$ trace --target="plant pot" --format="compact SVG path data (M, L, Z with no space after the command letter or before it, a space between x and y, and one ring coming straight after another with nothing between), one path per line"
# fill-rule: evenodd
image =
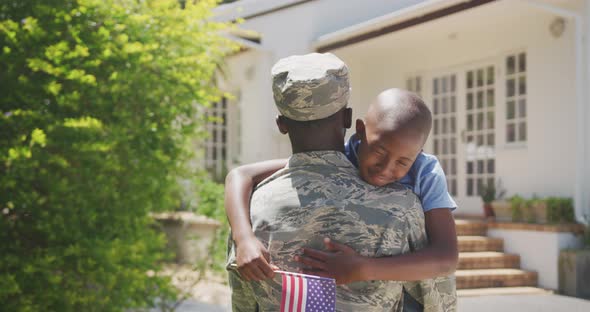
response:
M194 264L205 259L209 252L209 248L213 242L216 232L220 225L217 221L189 212L168 212L168 213L153 214L154 219L160 223L167 238L167 248L174 253L177 262L185 264Z
M501 222L508 222L512 221L512 217L511 206L510 202L502 200L498 201L494 201L491 203L491 207L495 216L496 221Z
M531 205L531 207L532 213L534 217L535 222L541 224L546 224L548 219L547 216L547 205L545 201L539 201Z
M484 212L484 216L486 219L489 218L493 218L494 216L494 211L493 211L491 203L484 203L483 208Z
M559 292L569 296L573 296L581 298L590 299L590 249L581 249L579 250L561 250L559 258Z

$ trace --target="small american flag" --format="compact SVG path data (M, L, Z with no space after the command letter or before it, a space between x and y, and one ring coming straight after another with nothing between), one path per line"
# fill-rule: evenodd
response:
M281 312L331 312L335 311L336 292L336 287L334 279L282 271L274 271L282 275L282 285Z

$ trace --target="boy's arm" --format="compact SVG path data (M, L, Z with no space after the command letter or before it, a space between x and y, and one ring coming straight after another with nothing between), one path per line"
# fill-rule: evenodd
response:
M225 208L232 231L232 238L236 246L236 260L238 267L238 271L245 280L259 280L271 277L275 274L268 263L269 259L268 252L266 249L254 235L251 227L250 218L250 197L255 186L260 182L278 170L284 167L287 163L286 159L278 159L240 166L231 170L226 177L225 184Z
M411 253L387 257L375 258L363 257L347 246L326 240L326 246L329 252L310 249L304 249L304 255L295 259L313 269L304 270L305 273L335 278L340 285L361 280L386 280L409 281L419 280L452 274L456 268L458 260L458 251L454 220L450 209L439 208L431 210L425 213L426 230L429 238L429 244L424 248Z

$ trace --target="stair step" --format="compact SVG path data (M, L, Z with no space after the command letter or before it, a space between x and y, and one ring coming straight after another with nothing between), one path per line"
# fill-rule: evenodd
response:
M485 236L487 233L487 225L485 222L474 220L455 220L456 227L456 231L458 236L469 235L476 235Z
M459 252L469 252L492 251L503 251L503 240L499 238L491 238L483 236L459 236L458 239Z
M457 289L503 287L526 286L537 286L537 272L518 270L520 269L479 269L477 270L460 270L456 271Z
M508 254L500 252L494 252L486 251L484 252L463 252L459 253L459 259L458 268L459 270L472 269L484 269L507 268L519 268L520 264L520 259L519 255L513 254Z
M532 287L498 287L496 288L485 288L463 289L457 290L457 295L460 297L487 296L496 295L535 295L552 294L553 291L540 288Z

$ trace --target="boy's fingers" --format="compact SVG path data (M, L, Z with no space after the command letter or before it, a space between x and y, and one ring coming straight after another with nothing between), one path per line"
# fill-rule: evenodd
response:
M277 266L273 264L269 264L273 271L279 270L281 269Z
M265 259L258 259L257 263L259 267L265 276L265 278L271 278L274 276L274 272L270 265L267 263Z
M317 276L329 278L333 278L329 273L323 270L305 269L304 269L300 271L305 274Z
M302 256L295 257L297 261L315 269L318 269L325 270L325 263L319 260L317 260L313 258L302 255Z
M327 248L328 249L334 251L343 251L345 252L354 251L353 249L346 245L338 243L333 241L329 238L324 238L324 242Z
M253 265L250 269L251 269L252 275L253 276L252 280L257 281L263 280L267 278L266 277L264 273L262 271L257 265Z
M326 260L328 256L328 254L322 251L316 250L314 249L304 248L303 251L304 254L317 259L322 260Z

